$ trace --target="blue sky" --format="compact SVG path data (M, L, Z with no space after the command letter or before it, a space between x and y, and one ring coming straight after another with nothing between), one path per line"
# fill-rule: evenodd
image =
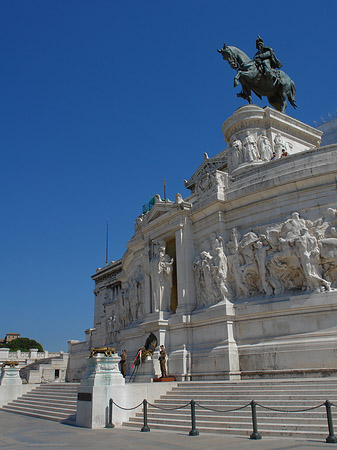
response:
M331 113L335 118L337 105L336 75L337 71L336 2L284 1L280 3L243 1L239 2L187 0L174 1L49 1L3 0L1 4L0 138L1 158L0 170L1 204L0 338L8 332L16 332L39 341L49 351L67 350L67 339L84 339L83 330L93 325L93 283L90 276L105 263L106 218L109 217L109 260L119 259L126 249L126 242L132 237L134 220L141 213L142 205L157 193L163 194L163 180L166 179L168 197L173 199L177 191L187 197L183 181L191 176L202 160L205 151L211 156L226 148L220 126L244 101L235 97L240 88L233 89L234 72L215 50L225 43L239 47L252 57L255 52L255 41L258 34L273 48L297 87L296 101L299 107L296 111L288 105L287 114L311 125ZM267 103L254 96L254 103L264 107Z

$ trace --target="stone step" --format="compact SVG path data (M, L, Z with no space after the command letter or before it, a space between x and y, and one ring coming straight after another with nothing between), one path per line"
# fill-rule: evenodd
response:
M33 397L29 398L25 398L21 397L21 398L13 400L12 403L20 403L29 404L50 405L61 405L71 407L75 407L76 409L77 401L75 400L68 400L60 402L56 400L35 398Z
M324 442L329 432L313 432L309 430L303 431L289 430L275 430L267 428L265 429L259 428L258 431L262 436L283 437L291 437L301 439L319 439ZM242 436L249 436L252 432L252 428L247 429L235 428L221 428L211 427L209 428L197 425L197 429L199 433L218 433ZM177 433L181 433L188 434L191 429L191 425L180 426L168 424L149 424L150 429L156 429L166 431L171 431ZM123 426L139 429L140 426L130 422L124 422Z
M74 410L69 410L69 412L66 411L68 410L62 411L50 411L46 408L35 408L20 406L5 405L1 408L6 411L20 413L22 414L29 413L33 414L38 415L41 417L47 416L52 417L55 419L62 420L66 418L70 415L74 414Z
M304 396L301 394L295 393L297 394L286 393L274 395L275 394L263 394L256 392L252 395L243 393L239 394L227 394L222 392L217 394L210 394L197 392L191 393L191 395L184 393L180 394L176 392L172 394L168 394L161 396L161 400L172 399L172 400L177 399L189 401L189 400L194 399L196 402L198 398L201 400L208 399L209 401L218 400L247 400L251 401L253 398L255 401L260 400L272 400L276 402L280 400L297 400L301 402ZM329 395L331 393L327 392L323 394L305 394L306 401L312 401L316 402L323 403L328 397L331 402L337 402L337 394Z
M252 434L251 399L257 401L257 417L258 429L261 434L266 436L312 438L325 440L328 434L328 427L324 403L328 398L332 403L337 405L337 379L322 380L318 379L308 380L255 380L235 382L188 382L180 383L169 392L165 394L148 406L148 425L154 429L171 430L177 432L189 432L191 428L191 414L189 402L193 399L196 403L196 418L197 428L200 432L223 433L242 435L248 435ZM143 424L143 413L139 410L135 416L122 425L132 427L141 428ZM332 407L333 421L337 421L337 407ZM187 407L174 410L184 405ZM238 410L236 408L247 406Z
M314 407L323 404L326 400L304 400L280 399L276 401L273 399L266 399L258 403L264 406L278 409L281 408L292 410L293 409L304 409ZM245 399L235 399L229 400L225 399L221 400L197 399L195 396L194 400L200 405L220 408L225 409L241 407L248 404L253 399L249 398ZM160 399L155 401L153 405L169 408L173 408L184 405L190 402L191 398L175 399L168 399Z
M337 383L330 386L305 386L307 387L291 386L275 387L275 389L271 389L270 387L266 386L256 386L248 387L243 390L246 392L268 392L272 393L293 392L333 392L337 392ZM239 386L229 386L231 387L223 386L209 386L202 388L202 391L207 393L214 394L218 392L242 392L242 388ZM177 386L172 389L172 392L195 392L200 390L200 386L192 386L188 387L182 386Z
M13 413L26 415L55 421L71 423L75 420L77 404L77 392L78 384L65 385L57 383L59 384L51 384L41 385L19 398L14 400L7 405L2 406L2 410Z
M31 417L35 417L41 419L49 420L54 421L71 424L75 424L76 420L76 416L74 415L67 416L63 418L57 417L53 415L45 413L46 414L41 414L33 412L23 412L18 410L10 409L4 409L4 411L15 414L23 415Z
M37 388L39 391L44 392L48 391L49 392L62 392L60 391L69 392L77 392L78 389L77 385L76 387L71 386L73 387L68 388L64 386L64 387L59 386L53 387L41 385L39 388Z
M55 390L51 389L41 389L37 390L33 390L29 392L32 393L39 393L45 395L76 395L77 393L77 389L65 390L67 389L59 389Z
M218 381L219 380L205 381L187 381L178 383L178 387L181 386L187 387L194 386L200 386L204 387L209 386L239 386L243 388L250 386L269 386L275 388L282 386L289 385L289 386L294 385L300 386L311 385L337 385L337 378L330 377L332 378L318 378L304 379L306 378L283 379L271 380L273 379L259 380L248 380L228 381L224 380Z
M38 391L34 391L36 392L26 392L28 393L23 396L24 397L45 398L56 399L60 401L66 400L70 398L76 398L77 396L77 394L52 394L54 393L44 394L45 393Z
M76 412L77 407L76 403L69 405L70 404L65 404L55 403L55 404L35 402L27 402L20 400L15 400L11 402L6 406L17 407L23 407L29 409L29 408L34 409L42 409L52 411L52 410L56 412L63 411L67 413L72 414Z
M327 420L326 422L321 424L295 423L288 420L288 422L281 423L277 422L269 422L267 423L262 420L258 421L258 429L262 430L270 427L274 430L284 430L307 431L322 433L328 430ZM196 425L200 424L205 428L232 428L245 429L247 430L252 429L252 420L247 420L244 422L226 422L219 420L214 420L210 422L204 422L201 420L196 419ZM155 419L151 418L150 420L148 417L148 423L150 427L153 424L162 424L179 425L179 426L191 424L191 419L165 419L159 418ZM132 422L142 424L144 419L137 417L132 419Z
M319 420L319 419L326 420L326 415L325 408L322 407L316 410L307 412L302 412L298 413L289 411L272 411L257 409L257 418L271 418L276 417L281 419L292 417L292 420L300 420L299 417L309 421L310 419ZM196 416L204 418L216 416L223 417L224 420L235 420L241 417L251 417L251 407L246 407L248 408L232 412L211 411L196 408ZM155 417L168 414L171 417L179 416L180 414L185 415L180 411L185 411L186 416L190 416L190 408L186 408L182 410L174 411L174 413L157 409L148 408L148 415L151 415ZM332 415L333 419L337 421L337 410Z
M300 424L317 424L325 426L327 425L327 420L326 415L321 413L320 415L313 415L309 417L305 417L301 414L299 418L297 414L295 417L287 415L264 415L262 416L258 414L256 419L261 420L265 423L271 423L276 421L279 423L287 423L291 420ZM201 411L196 411L196 419L200 422L224 421L225 422L247 422L248 419L251 423L251 413L249 410L249 414L242 414L233 416L225 415L226 414L220 415L218 413L208 414ZM148 418L155 420L159 418L164 419L168 419L172 418L172 414L161 412L156 413L154 412L148 412ZM189 411L184 413L176 413L174 417L187 421L191 420L191 414ZM134 419L143 420L143 413L137 413ZM337 414L333 417L337 420Z

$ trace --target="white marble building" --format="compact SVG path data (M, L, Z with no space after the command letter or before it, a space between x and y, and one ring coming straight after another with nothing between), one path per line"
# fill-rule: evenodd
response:
M210 159L206 153L202 163L185 185L191 192L185 199L178 193L174 202L163 202L158 194L153 209L135 219L135 232L128 243L123 258L97 270L92 277L95 283L95 306L94 327L87 330L86 342L69 341L70 357L68 379L79 379L82 375L89 347L105 345L127 350L129 364L151 331L155 334L159 344L164 344L168 354L168 372L180 379L234 379L263 376L274 376L336 374L337 316L337 144L320 147L321 132L273 109L248 105L240 108L224 123L222 128L228 148Z

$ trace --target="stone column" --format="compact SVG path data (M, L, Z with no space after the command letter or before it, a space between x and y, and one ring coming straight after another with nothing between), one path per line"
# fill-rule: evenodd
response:
M183 217L180 227L175 233L176 245L177 282L178 302L177 313L186 314L190 314L195 307L195 287L193 269L193 261L195 256L193 236L190 221L187 217Z

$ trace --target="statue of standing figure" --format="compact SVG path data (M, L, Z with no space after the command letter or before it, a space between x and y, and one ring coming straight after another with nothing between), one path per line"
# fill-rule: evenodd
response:
M273 153L271 144L265 132L264 131L258 139L258 147L260 155L260 159L263 161L270 161L272 158Z
M165 243L159 243L159 248L155 253L151 261L151 274L153 295L154 311L168 311L170 310L173 269L173 264L174 260L165 253L166 247Z
M281 133L277 133L274 139L274 151L276 155L277 158L280 158L282 154L282 150L288 151L287 150L286 144L284 141L280 134Z
M231 143L231 147L228 150L228 168L230 172L231 172L239 166L243 160L242 146L242 142L234 136Z
M245 161L250 162L259 160L259 156L257 148L257 143L255 137L249 132L247 132L247 135L243 142L243 145L245 153Z

